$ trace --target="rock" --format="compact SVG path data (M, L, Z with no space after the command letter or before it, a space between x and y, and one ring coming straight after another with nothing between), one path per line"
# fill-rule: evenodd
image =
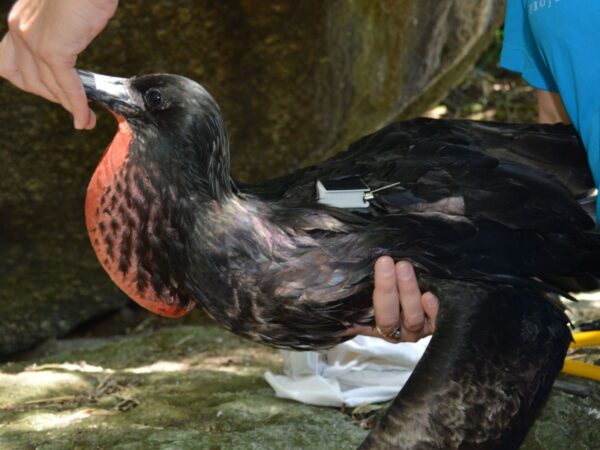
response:
M346 414L334 408L315 407L276 398L262 377L265 370L281 372L282 363L277 351L244 341L214 326L175 326L123 337L96 339L57 341L56 353L20 362L0 365L0 448L8 450L30 448L45 450L84 448L139 449L155 448L185 450L215 449L256 450L284 449L331 450L354 449L368 434ZM560 378L591 388L593 394L585 399L554 390L523 445L522 450L567 449L591 449L600 439L600 384L564 376Z
M105 74L124 76L163 71L181 73L204 83L222 106L231 134L234 173L242 180L280 174L290 169L325 158L351 141L397 117L417 114L458 82L487 43L501 15L502 3L491 0L466 1L404 0L393 4L383 0L330 1L252 0L221 2L182 0L136 1L122 2L116 17L81 57L78 66ZM91 133L73 132L69 116L59 107L18 91L7 83L0 83L0 99L5 107L0 110L0 281L0 356L24 349L45 338L64 334L83 321L118 306L124 301L97 263L88 244L83 222L83 202L87 183L102 152L114 134L115 122L106 114L100 115L98 129ZM6 17L11 2L0 3L0 17Z
M36 361L36 365L27 367L25 363L0 366L0 446L4 449L37 448L41 450L83 448L138 449L271 449L278 448L340 450L356 448L367 432L352 423L348 416L335 409L314 407L276 398L262 377L265 370L280 370L282 361L276 351L243 341L213 326L198 327L180 326L123 338L116 338L95 342L76 342L73 348Z
M0 210L0 338L0 356L27 348L41 340L66 333L76 325L101 313L115 308L126 301L101 270L89 243L84 223L83 204L86 188L86 181L94 167L96 157L95 150L82 145L82 137L71 130L71 120L57 107L41 100L15 91L4 83L0 86L2 105L13 105L0 111ZM108 120L101 125L107 130Z
M590 397L582 397L573 395L554 389L522 446L520 450L536 450L559 449L584 450L597 448L600 438L600 384L593 381L587 381L575 377L561 376L559 380L565 380L589 387L592 393Z

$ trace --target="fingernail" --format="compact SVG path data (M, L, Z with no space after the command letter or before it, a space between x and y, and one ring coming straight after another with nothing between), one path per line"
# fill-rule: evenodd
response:
M436 297L432 294L431 294L427 296L425 300L429 309L432 309L438 306L438 301Z
M389 275L393 274L394 270L394 263L392 259L386 257L379 260L378 260L377 264L377 268L379 272L383 275Z
M407 262L403 261L398 263L398 273L400 278L404 280L408 280L412 278L413 274L413 272L411 264Z
M74 118L74 128L78 130L81 130L82 128L81 124L79 124L78 120Z

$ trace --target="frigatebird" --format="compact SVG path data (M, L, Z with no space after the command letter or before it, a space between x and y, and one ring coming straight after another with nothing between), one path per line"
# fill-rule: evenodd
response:
M441 306L434 336L417 368L386 414L359 448L366 449L464 449L517 448L560 371L571 336L559 297L574 289L595 289L600 271L600 240L593 217L583 205L594 185L581 145L570 127L420 119L393 123L353 143L348 149L321 163L266 182L250 185L235 184L230 175L228 139L224 119L215 101L203 87L188 78L164 73L124 79L81 72L87 96L108 108L119 120L118 132L102 158L89 184L85 209L89 238L102 266L121 289L142 306L164 316L179 317L197 304L225 328L240 336L275 347L305 350L325 348L348 339L345 331L354 324L374 324L371 296L373 263L381 254L412 262L418 274L420 287L437 295ZM358 179L364 188L358 206L343 209L319 202L318 187L353 185Z

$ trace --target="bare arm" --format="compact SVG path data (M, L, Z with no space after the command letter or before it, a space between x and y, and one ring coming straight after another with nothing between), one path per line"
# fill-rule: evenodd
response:
M559 123L563 123L567 124L571 123L559 94L548 91L536 89L536 93L538 113L538 122L552 124Z

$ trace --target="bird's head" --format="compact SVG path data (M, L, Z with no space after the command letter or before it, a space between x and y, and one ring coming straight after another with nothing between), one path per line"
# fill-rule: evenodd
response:
M229 175L229 156L227 132L220 109L209 93L199 84L185 77L169 74L156 74L132 77L128 79L104 76L84 71L79 71L87 96L108 109L131 131L132 142L128 150L130 157L143 163L158 167L167 181L181 188L184 192L201 193L217 201L230 192L231 181Z
M163 316L180 317L195 305L187 289L188 281L183 268L190 260L191 232L203 204L217 205L231 194L226 128L217 104L202 86L184 77L166 74L146 75L127 79L110 77L79 71L80 76L88 97L110 110L119 120L118 132L99 163L88 187L85 210L89 237L100 263L118 286L134 300L146 308Z

